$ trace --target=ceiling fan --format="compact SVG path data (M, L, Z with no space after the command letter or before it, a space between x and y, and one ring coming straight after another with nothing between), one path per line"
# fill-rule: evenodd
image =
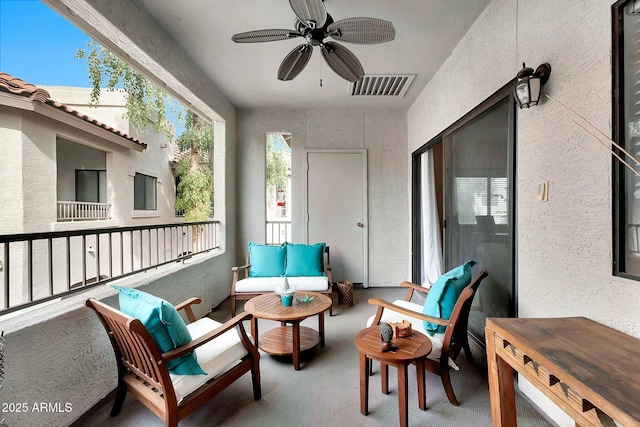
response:
M349 49L333 41L323 41L327 37L331 37L336 40L344 42L360 44L374 44L387 42L393 40L395 36L395 29L392 23L382 19L359 17L351 18L335 21L327 12L323 0L288 0L296 16L294 23L295 30L283 29L270 29L249 31L233 35L232 40L237 43L250 43L276 41L302 37L307 41L292 50L283 60L278 71L278 79L284 81L293 80L305 67L309 61L314 47L319 45L323 56L330 68L343 78L351 82L357 82L365 73L359 60Z

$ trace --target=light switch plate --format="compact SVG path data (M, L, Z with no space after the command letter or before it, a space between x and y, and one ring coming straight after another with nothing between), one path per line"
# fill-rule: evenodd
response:
M537 194L537 200L541 202L548 202L548 196L549 182L547 181L543 181L538 183Z

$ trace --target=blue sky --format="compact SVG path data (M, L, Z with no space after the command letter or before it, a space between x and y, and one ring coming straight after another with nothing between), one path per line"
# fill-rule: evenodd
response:
M91 87L88 76L88 69L86 59L76 59L75 56L79 48L86 48L91 38L59 15L53 10L38 0L0 0L0 70L24 81L39 86L58 86ZM178 135L184 130L183 124L175 121L169 111L169 117L174 123Z
M78 49L85 47L90 38L47 6L37 0L0 0L0 70L34 85L50 85L90 87L86 61L74 58Z

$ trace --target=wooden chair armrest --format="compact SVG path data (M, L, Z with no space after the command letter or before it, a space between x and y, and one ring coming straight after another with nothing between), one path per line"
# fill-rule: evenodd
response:
M413 295L413 292L416 291L426 294L428 294L429 290L429 288L425 288L419 285L409 282L405 281L400 284L401 288L402 287L408 288L408 293L406 297L405 298L406 301L410 301Z
M395 312L414 318L421 320L430 322L435 323L439 325L448 326L448 320L438 318L434 317L418 312L413 311L408 309L394 304L384 300L380 298L372 298L368 300L368 303L374 305L378 305L378 312L376 315L377 322L375 319L374 322L376 325L379 322L382 312L385 308L392 310Z
M240 266L232 267L231 270L233 274L232 289L232 294L235 293L235 283L240 279L240 275L239 272L242 271L244 272L243 277L245 279L248 275L248 271L251 266L248 262L247 264Z
M188 320L189 320L189 323L194 322L196 318L192 310L191 305L200 304L202 299L196 298L191 298L176 305L175 306L176 310L181 311L179 310L184 310Z
M162 356L165 361L169 361L177 358L185 354L193 351L198 347L203 345L237 326L244 329L242 322L245 320L250 320L253 316L249 313L241 313L234 317L217 328L202 336L184 345L163 354Z

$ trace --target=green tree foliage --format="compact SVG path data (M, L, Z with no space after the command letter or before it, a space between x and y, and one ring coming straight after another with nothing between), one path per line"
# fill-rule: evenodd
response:
M268 134L266 148L266 188L269 195L268 202L271 203L275 198L275 194L278 189L284 189L287 184L288 166L285 158L284 153L287 148L286 144L280 134Z
M184 213L186 222L194 222L208 220L211 214L211 205L213 186L212 154L213 144L213 126L186 108L146 77L121 60L111 52L96 42L90 42L87 46L89 50L79 49L75 58L86 59L92 88L90 105L98 106L102 87L110 91L121 90L127 93L126 116L135 128L142 132L146 130L150 117L155 117L154 128L157 132L164 132L169 141L173 141L175 129L169 115L185 130L176 140L181 152L186 153L179 162L177 174L180 180L177 190L176 209Z
M179 162L177 174L180 179L177 190L176 209L185 213L185 222L192 222L201 221L209 218L211 213L211 195L213 190L212 169L212 150L213 130L211 125L203 120L193 112L189 111L186 116L186 122L185 131L178 137L177 142L181 151L187 153Z
M102 88L112 91L123 90L127 93L126 116L136 128L142 132L146 130L149 118L155 116L154 127L156 131L165 133L168 139L173 141L175 130L173 124L168 118L168 113L176 116L178 120L183 120L186 109L150 80L98 43L92 41L87 44L88 50L78 49L75 58L87 60L89 76L92 86L90 105L97 106Z

